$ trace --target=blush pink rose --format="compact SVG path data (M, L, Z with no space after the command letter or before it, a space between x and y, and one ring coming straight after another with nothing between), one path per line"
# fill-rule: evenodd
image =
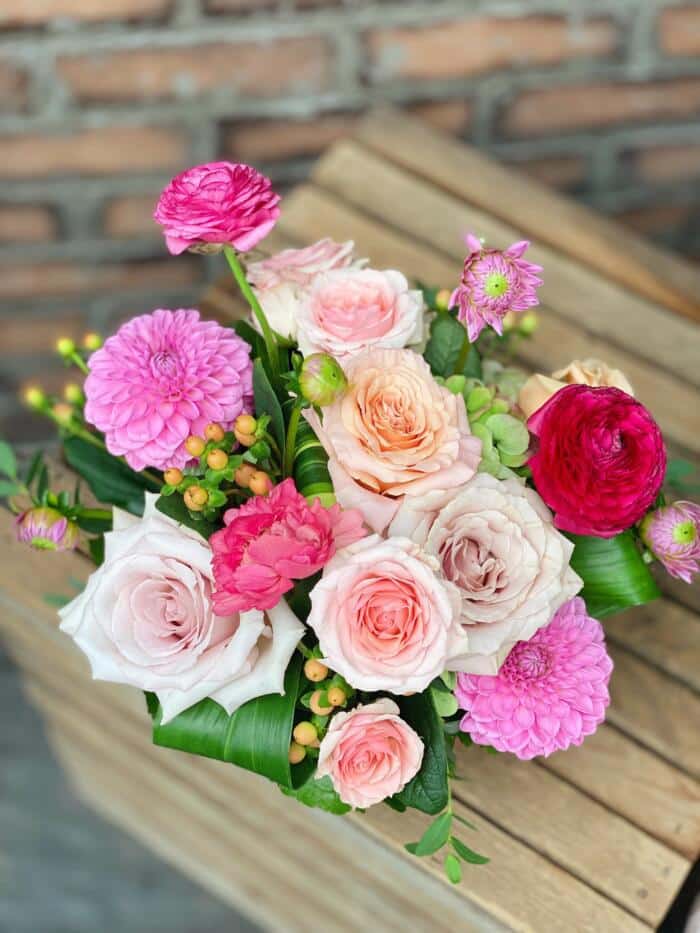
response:
M346 713L339 713L332 717L328 731L320 744L317 777L329 776L341 800L352 807L365 809L400 792L420 770L424 752L424 744L418 735L399 715L399 707L390 699L384 698L367 705L361 705Z
M366 351L352 358L345 367L349 386L345 396L323 410L323 423L315 412L307 410L305 415L329 456L329 470L338 502L347 507L355 507L361 510L368 526L381 533L393 519L404 497L420 496L435 490L449 490L468 481L475 473L481 456L481 442L470 433L464 401L461 395L455 395L435 381L425 360L415 352L405 349L379 349Z
M349 268L325 273L315 278L305 299L299 306L297 336L300 351L306 356L316 352L326 352L343 364L352 356L371 347L401 347L420 341L422 334L423 300L421 291L409 289L407 280L399 271Z
M164 722L208 696L231 713L252 698L271 693L283 693L286 668L304 629L284 601L265 615L258 610L219 617L214 614L212 554L208 543L199 534L163 515L155 506L156 496L148 495L143 520L115 510L113 531L105 535L105 561L91 576L83 593L60 611L62 630L70 635L87 656L95 679L127 684L156 693L161 703Z
M408 538L382 539L375 534L339 552L324 570L323 576L311 592L311 610L306 623L316 632L325 664L341 675L356 689L370 691L382 690L401 695L423 690L445 669L459 604L455 588L440 576L438 562L426 555Z
M278 204L280 197L272 189L270 180L249 165L220 161L193 167L173 178L162 192L154 214L155 220L163 226L167 245L170 252L177 255L189 248L204 245L230 245L240 252L249 251L272 230L280 214Z

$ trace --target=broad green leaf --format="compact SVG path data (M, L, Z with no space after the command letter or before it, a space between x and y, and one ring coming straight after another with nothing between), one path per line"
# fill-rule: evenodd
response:
M454 836L449 840L455 851L462 859L470 864L480 865L487 864L490 860L490 859L475 852Z
M13 449L7 442L0 440L0 472L11 479L17 479L17 464L15 455Z
M430 367L434 375L446 378L454 374L466 334L465 328L453 317L446 313L440 313L434 319L431 326L429 339L423 355ZM481 361L476 347L471 344L462 374L472 378L481 378Z
M281 451L284 450L286 434L284 418L281 405L271 384L261 360L259 358L254 361L253 370L253 384L255 407L256 413L268 415L270 419L269 431Z
M90 539L88 545L91 557L96 566L100 566L104 561L104 555L105 545L104 536L98 536L100 537Z
M333 487L328 470L328 457L321 443L306 420L302 418L299 423L295 443L294 478L296 486L300 493L311 501L317 496L326 507L336 502Z
M131 469L126 463L110 454L105 450L77 437L70 437L64 440L64 452L70 466L85 479L93 493L99 501L117 506L137 515L142 514L144 506L144 494L146 490L158 492L158 485Z
M107 518L109 519L85 517L81 515L76 518L76 522L81 529L89 533L96 534L101 534L112 529L112 518Z
M424 755L420 771L395 798L402 804L432 815L439 813L446 807L449 799L448 782L448 766L443 721L437 712L429 691L409 697L398 698L402 716L418 733L424 744Z
M176 495L165 497L161 495L156 501L156 508L164 514L181 524L196 531L207 540L220 526L203 518L194 518L185 505L182 496Z
M296 788L281 787L282 792L288 796L293 797L306 806L317 808L339 815L350 811L351 807L342 802L332 784L330 777L326 775L318 781L312 777ZM294 770L302 766L295 766Z
M462 871L459 859L453 853L449 853L445 856L444 865L445 872L451 883L458 884L462 879Z
M248 321L241 319L234 323L233 328L237 335L251 346L251 355L253 358L260 357L265 353L265 345L264 340L260 334L256 331Z
M581 593L590 615L597 618L602 618L630 607L647 603L659 597L660 593L657 585L642 557L631 532L627 531L612 538L607 539L589 536L568 535L575 545L571 565L584 581L584 587Z
M38 473L44 462L43 457L43 451L38 451L33 457L27 469L24 482L27 487L31 486L38 474Z
M443 847L448 841L452 824L452 814L449 812L444 812L435 819L430 825L416 845L415 854L420 857L427 856L433 854Z
M459 707L456 697L450 692L433 689L431 692L434 704L439 715L444 718L448 718L454 715L457 711Z

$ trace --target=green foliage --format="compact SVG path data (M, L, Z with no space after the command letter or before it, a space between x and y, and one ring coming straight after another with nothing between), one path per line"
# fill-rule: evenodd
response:
M324 505L329 505L335 502L333 487L327 467L328 457L325 451L308 422L302 418L299 423L296 437L293 475L298 491L310 500L318 496Z
M460 861L454 854L449 853L445 856L444 865L445 872L451 883L456 884L460 883L462 879L462 870Z
M673 459L668 462L664 483L676 494L682 496L694 495L700 492L700 483L691 479L697 472L696 466L691 462L681 459Z
M202 517L196 513L191 513L186 506L181 495L161 496L156 500L156 508L164 514L181 524L196 531L207 540L221 526Z
M448 774L448 765L443 722L436 709L430 691L409 697L397 698L401 709L401 715L418 733L425 745L423 761L419 772L394 799L406 807L412 807L431 815L441 812L449 801Z
M456 853L465 861L470 864L479 865L487 864L490 859L475 852L452 835L450 842Z
M351 807L342 802L335 790L329 776L325 776L320 779L311 778L296 788L281 787L283 793L296 799L301 803L309 807L318 808L337 815L341 815L350 811Z
M158 484L131 469L126 463L110 454L107 450L75 436L64 439L64 453L69 464L88 484L92 492L100 502L111 504L137 515L143 514L145 491L157 492L159 488Z
M450 313L439 313L434 319L431 326L429 339L423 355L435 376L446 378L454 375L466 335L465 328ZM481 378L481 359L475 346L471 344L462 372L465 377Z
M0 472L12 480L17 479L17 461L13 449L7 442L0 440Z
M260 359L255 359L253 369L253 383L255 407L256 412L263 413L269 417L270 421L269 427L270 433L277 444L280 451L284 450L286 433L284 418L281 405L267 375L266 371Z
M428 856L433 854L443 847L447 842L449 838L452 824L452 812L446 811L438 816L429 826L421 838L410 851L414 854L420 857Z

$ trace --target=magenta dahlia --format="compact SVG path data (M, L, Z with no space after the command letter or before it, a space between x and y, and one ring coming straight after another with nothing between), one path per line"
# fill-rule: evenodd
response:
M500 336L503 332L503 318L510 312L524 311L539 304L535 289L543 283L538 275L543 268L522 258L529 245L529 241L518 241L505 250L486 249L477 237L468 233L466 240L469 252L465 259L460 285L452 292L449 305L458 307L458 319L466 326L470 342L474 342L485 326L490 325Z
M691 585L693 576L700 571L700 506L693 502L681 500L655 510L647 515L641 524L641 531L644 542L654 555L663 565L669 574Z
M90 372L85 383L85 419L104 433L109 453L123 455L132 469L182 467L190 458L183 443L190 434L202 434L208 422L218 422L228 429L238 415L252 406L252 365L249 346L230 329L211 321L201 321L198 310L159 310L134 318L125 324L89 360Z
M499 751L512 753L524 760L581 744L584 738L594 732L605 717L605 711L610 701L608 685L613 666L605 647L603 629L599 622L587 615L584 601L577 597L564 604L548 625L542 628L528 641L517 642L496 676L459 674L456 695L461 707L467 711L460 724L461 730L469 734L475 743L492 746Z

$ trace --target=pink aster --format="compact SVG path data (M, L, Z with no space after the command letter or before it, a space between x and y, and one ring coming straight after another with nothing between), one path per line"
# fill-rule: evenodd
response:
M26 511L17 517L15 524L16 539L38 550L60 551L72 550L78 545L80 535L78 526L53 508L38 506Z
M543 268L522 258L529 245L529 241L518 241L503 251L485 248L477 237L468 233L466 240L469 252L465 260L460 284L451 295L450 304L458 306L458 319L466 326L470 342L474 343L485 326L490 325L501 336L503 332L503 318L510 312L524 311L539 304L535 289L543 283L538 275Z
M213 568L216 586L214 597L215 613L224 616L253 609L264 610L274 607L285 593L293 587L294 581L310 577L321 569L339 549L364 537L363 517L357 509L343 510L338 504L326 509L317 498L311 504L298 492L292 479L287 479L273 488L269 495L252 498L239 508L227 511L224 517L226 527L212 536L209 541L213 551Z
M654 555L663 565L669 574L691 585L693 576L700 571L700 506L693 502L680 500L669 506L662 507L648 514L642 523L641 530L644 542Z
M587 615L584 601L577 597L564 604L548 625L540 629L530 640L516 643L496 676L459 674L456 693L460 706L467 711L460 724L461 730L469 734L475 743L491 746L502 752L510 752L524 760L581 744L586 736L592 734L603 720L610 701L608 685L613 666L605 647L603 629L599 622Z
M252 366L249 346L230 329L211 321L201 321L198 310L159 310L137 317L124 324L89 360L90 373L85 383L85 419L104 433L108 450L115 455L123 455L133 469L183 467L190 458L183 444L190 434L202 434L208 422L219 422L226 428L252 404Z

